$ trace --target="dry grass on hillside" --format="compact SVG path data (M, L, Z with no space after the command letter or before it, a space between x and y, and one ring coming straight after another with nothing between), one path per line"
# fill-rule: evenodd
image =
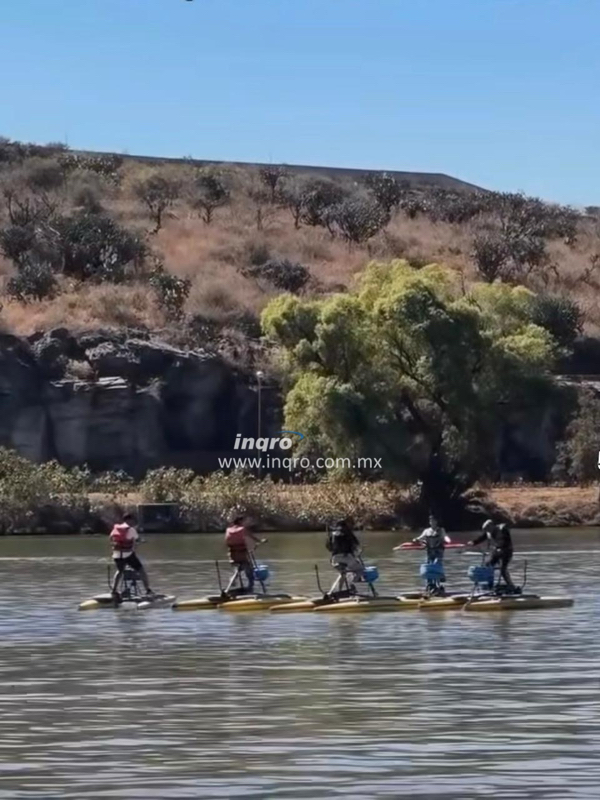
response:
M38 331L64 326L76 331L88 330L101 327L103 328L144 327L154 330L163 329L166 324L164 316L157 306L154 294L147 286L133 284L128 286L114 285L99 285L73 291L66 290L53 300L23 304L16 302L4 303L1 316L5 328L21 335L28 335Z
M198 315L219 321L247 312L257 315L274 294L274 289L240 274L239 269L263 259L279 257L302 263L309 268L314 279L311 285L323 291L352 286L357 275L371 259L405 258L414 263L443 262L461 270L467 282L477 276L470 255L474 224L458 225L432 221L423 214L411 219L401 212L394 215L386 229L363 246L350 246L339 238L333 238L325 228L302 226L295 230L290 212L274 206L265 206L263 230L257 230L255 204L239 187L257 179L245 170L236 169L237 190L230 205L216 211L213 222L207 226L184 201L179 200L165 218L164 225L156 236L149 233L153 226L143 206L133 197L131 188L136 178L149 167L125 162L120 188L101 183L101 201L108 213L129 228L145 232L149 244L163 259L167 270L191 280L191 289L185 310L188 315ZM150 289L135 284L124 286L67 286L55 300L23 304L3 298L1 317L4 326L23 334L60 325L76 328L138 326L161 329L167 324ZM547 246L554 268L543 271L546 277L531 275L531 288L569 294L581 304L590 331L600 330L600 301L594 276L581 280L594 254L600 252L600 232L596 221L582 221L577 241L571 246L555 241ZM9 262L0 257L0 283L13 272ZM65 211L72 207L73 187L60 200Z

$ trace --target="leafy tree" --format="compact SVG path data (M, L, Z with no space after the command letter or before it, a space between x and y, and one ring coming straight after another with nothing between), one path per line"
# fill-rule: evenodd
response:
M58 251L58 240L56 232L47 224L35 224L31 222L23 225L12 225L0 230L0 249L5 257L11 260L17 268L30 261L44 262L57 269L60 267L60 255Z
M347 241L353 244L362 244L375 235L389 222L389 214L375 200L357 195L343 201L332 208L328 217L328 221L336 226Z
M182 317L185 303L189 295L191 287L191 281L187 278L181 278L165 271L162 263L157 263L150 274L149 279L149 284L156 292L160 306L170 318L176 320Z
M139 267L147 256L147 247L139 237L121 226L111 218L105 215L80 212L75 214L58 218L53 224L58 237L58 247L64 274L82 280L87 280L121 282L126 279L128 267Z
M0 248L4 256L10 260L16 265L21 264L26 258L33 248L35 242L36 234L34 226L30 225L12 225L0 230Z
M36 519L43 506L63 506L73 509L83 505L87 507L87 499L81 496L86 491L85 474L79 469L68 470L55 462L36 464L8 449L0 448L0 496L2 500L0 507L0 532L10 532L21 528L30 529L36 524Z
M544 203L541 199L515 193L490 193L487 202L487 206L497 219L501 230L509 238L515 240L532 237L544 239L563 238L571 242L575 239L577 223L579 216L575 210L568 207Z
M595 392L589 388L578 391L577 402L577 408L570 423L567 427L564 440L559 445L556 464L553 471L556 477L569 480L574 480L582 484L597 481L599 468L599 455L598 432L600 428L600 400Z
M24 303L34 300L40 301L47 299L53 299L58 293L58 286L56 278L51 266L47 263L34 260L27 260L19 266L17 274L8 280L6 286L6 295Z
M399 205L404 193L401 183L392 176L385 172L383 173L372 173L367 176L365 180L366 185L379 205L388 215Z
M255 182L248 187L247 193L253 207L256 229L260 231L264 230L265 226L274 215L277 209L272 204L270 192L261 183Z
M151 219L155 225L152 233L157 233L161 229L164 215L174 204L180 195L181 187L181 182L169 172L157 171L136 181L133 186L134 193L140 201L146 205Z
M268 189L270 193L270 198L271 202L275 202L277 194L277 189L281 181L288 174L284 167L276 165L267 165L259 168L259 175L262 182Z
M502 235L494 231L478 233L474 238L472 245L472 256L480 276L486 281L490 283L499 278L503 277L505 267L509 258L509 250L506 241Z
M304 208L306 184L306 180L297 176L283 180L279 190L278 195L281 205L291 213L294 223L294 228L299 229Z
M2 191L9 220L12 225L23 226L33 223L45 222L55 214L58 207L58 203L55 197L51 193L38 189L34 191L20 180L21 176L13 176L11 180L6 183Z
M230 192L221 174L212 168L205 168L198 171L193 183L191 201L192 207L196 209L199 215L208 226L211 223L215 210L228 204L230 200Z
M548 330L558 344L564 348L571 348L576 338L582 334L583 328L583 314L576 302L566 297L541 294L535 297L532 302L532 321L544 329Z
M325 212L343 201L346 193L341 185L329 179L316 178L307 180L303 186L301 221L310 226L324 226Z
M494 442L512 414L538 414L541 405L548 402L548 371L552 363L555 343L549 333L531 322L531 293L519 287L477 285L475 293L462 297L453 272L435 265L416 270L401 260L388 265L371 264L357 293L333 296L322 301L305 301L289 296L275 298L264 311L262 321L264 333L279 345L290 388L285 407L287 426L306 435L300 446L343 457L382 457L385 476L420 482L423 506L449 509L480 474L493 474L495 466Z

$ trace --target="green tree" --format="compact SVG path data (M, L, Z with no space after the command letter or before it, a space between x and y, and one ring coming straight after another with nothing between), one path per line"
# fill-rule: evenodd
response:
M365 180L366 185L376 201L383 210L389 215L399 204L404 194L404 190L402 184L391 175L385 172L383 173L370 173Z
M600 400L596 392L590 389L582 389L577 394L577 406L572 418L566 429L563 441L559 444L556 463L553 471L556 477L573 481L583 484L597 481L599 472L600 456L600 446L598 434L600 427Z
M152 232L157 233L161 229L164 215L174 204L181 194L181 182L169 171L156 171L136 181L133 186L134 195L147 207L149 215L155 226Z
M371 264L356 293L334 296L317 302L286 296L274 299L264 311L262 321L264 333L279 345L289 390L286 402L286 426L305 433L304 448L342 457L381 457L385 476L408 481L420 481L423 505L448 511L479 475L493 473L496 461L494 442L513 413L539 413L539 404L547 401L547 377L556 345L549 332L530 321L534 295L521 287L480 284L466 298L461 292L454 272L433 264L417 270L401 260L387 264Z
M380 204L368 197L357 195L341 202L332 208L328 215L328 222L338 229L346 241L356 245L364 243L377 234L389 221L389 215Z
M205 224L209 225L213 218L214 213L217 209L226 205L230 202L230 191L225 182L224 176L216 169L209 167L198 170L193 183L190 201L192 206L197 212Z
M263 184L268 188L270 195L270 201L274 203L276 199L278 186L282 179L286 178L287 172L283 166L275 165L265 165L259 169L259 177Z

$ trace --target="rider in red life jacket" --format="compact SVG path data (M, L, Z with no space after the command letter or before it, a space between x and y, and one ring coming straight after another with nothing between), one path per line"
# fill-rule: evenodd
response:
M147 594L152 594L146 570L135 552L135 544L139 539L139 535L135 527L135 518L130 514L125 514L121 523L115 524L109 536L113 549L112 555L116 568L116 572L112 586L112 594L118 594L118 589L125 567L129 567L139 574Z
M230 526L226 529L225 542L228 548L230 561L235 567L235 572L226 590L228 592L232 589L237 577L238 571L243 571L248 581L248 591L252 592L254 585L254 562L253 551L257 543L263 543L268 540L259 537L253 532L249 523L245 516L240 515L232 519Z

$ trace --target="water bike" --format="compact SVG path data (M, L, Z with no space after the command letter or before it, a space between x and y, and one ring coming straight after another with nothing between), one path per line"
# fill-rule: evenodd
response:
M323 613L359 613L400 611L418 607L420 600L422 596L420 592L411 595L397 596L380 596L374 585L379 576L379 572L377 566L364 566L358 580L367 584L368 593L360 593L354 582L348 581L348 574L346 570L341 570L341 581L339 589L324 592L321 586L318 568L315 564L315 570L317 585L321 594L313 598L306 598L283 605L277 606L271 609L272 613L316 612Z
M234 574L228 586L224 589L222 583L219 562L215 563L220 592L216 594L177 602L172 605L173 610L180 611L194 611L220 609L231 611L255 611L268 610L275 606L293 602L302 599L285 593L272 594L268 592L266 583L269 577L269 569L267 565L258 563L250 553L254 579L261 587L261 592L251 591L244 581L244 567L241 563L236 565Z
M470 567L467 574L473 585L472 593L458 594L446 597L432 597L422 602L419 606L419 610L426 611L449 610L461 610L469 612L488 612L571 607L574 602L572 598L563 597L541 596L524 592L527 581L527 564L525 560L524 567L523 584L519 587L509 587L499 581L495 583L495 568L484 564Z
M147 610L153 608L169 608L176 599L174 595L156 594L146 594L141 592L138 572L128 567L124 568L121 580L121 591L113 593L112 590L107 593L97 595L80 603L79 610L122 609ZM112 585L111 580L111 569L109 564L108 571L108 584L110 589Z

